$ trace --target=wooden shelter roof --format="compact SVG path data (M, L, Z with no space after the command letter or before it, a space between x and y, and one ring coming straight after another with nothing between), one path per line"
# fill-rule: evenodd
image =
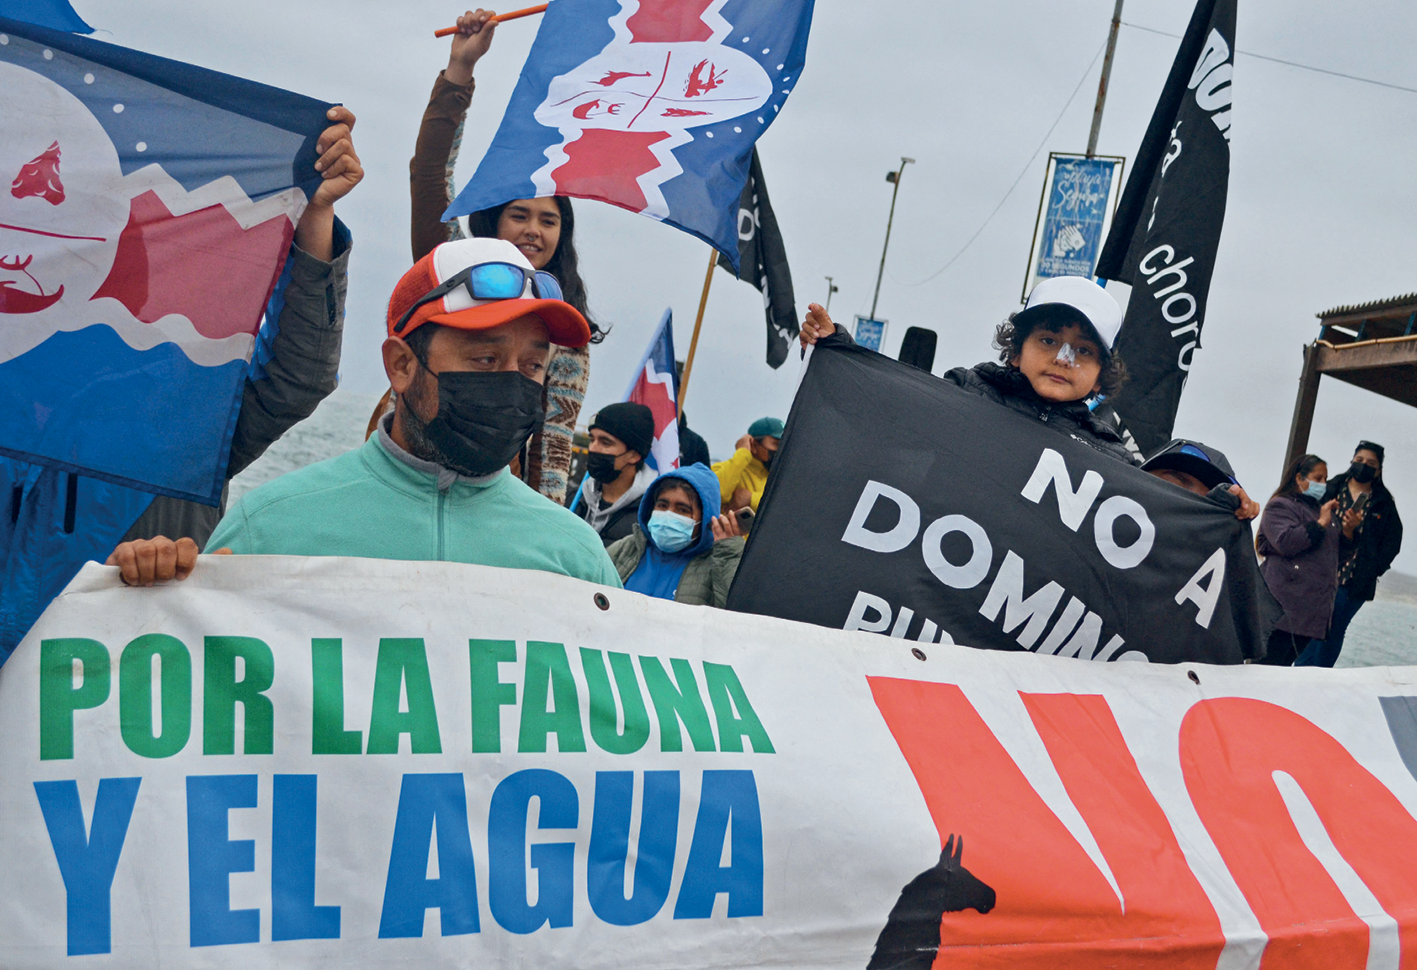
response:
M1317 315L1321 323L1320 337L1313 346L1316 354L1315 369L1319 372L1412 406L1417 406L1417 293L1357 305L1336 307Z

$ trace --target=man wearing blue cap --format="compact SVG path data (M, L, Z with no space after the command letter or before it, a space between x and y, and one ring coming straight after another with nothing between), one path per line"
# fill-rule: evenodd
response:
M1185 439L1174 439L1150 456L1141 466L1142 470L1203 497L1207 497L1234 510L1236 518L1243 520L1255 519L1259 514L1261 508L1241 487L1227 458L1222 452L1199 442Z
M769 468L778 449L784 428L783 420L772 417L763 417L751 423L746 438L740 440L738 448L730 459L711 466L719 481L722 505L725 512L733 512L746 507L756 512L767 482Z

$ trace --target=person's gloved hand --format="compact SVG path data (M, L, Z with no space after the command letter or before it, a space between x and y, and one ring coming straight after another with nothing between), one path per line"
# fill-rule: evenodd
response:
M199 551L197 545L192 539L184 537L174 541L162 536L149 540L137 540L121 543L107 559L104 565L119 566L123 584L133 586L151 586L157 583L186 579L194 569ZM219 555L230 555L232 550L225 548L214 552Z

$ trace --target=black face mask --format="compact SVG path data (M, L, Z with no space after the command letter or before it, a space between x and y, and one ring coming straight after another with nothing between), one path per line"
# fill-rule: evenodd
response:
M615 467L615 463L619 456L593 452L588 455L586 466L587 473L596 481L601 484L607 484L617 479L623 470Z
M439 452L440 463L464 475L485 476L506 467L544 422L543 386L516 371L477 372L449 371L438 374L438 411L435 418L423 425L421 436Z
M1367 464L1355 461L1350 467L1350 474L1351 478L1361 484L1367 484L1373 481L1377 475L1377 469Z

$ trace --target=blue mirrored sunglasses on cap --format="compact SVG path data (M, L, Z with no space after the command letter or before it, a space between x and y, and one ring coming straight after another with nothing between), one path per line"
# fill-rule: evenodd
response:
M394 333L400 333L418 309L464 286L473 299L484 301L515 299L522 298L529 282L534 296L539 299L565 300L559 283L552 274L542 271L530 271L514 264L503 262L484 262L461 270L417 300L403 315L393 329Z

